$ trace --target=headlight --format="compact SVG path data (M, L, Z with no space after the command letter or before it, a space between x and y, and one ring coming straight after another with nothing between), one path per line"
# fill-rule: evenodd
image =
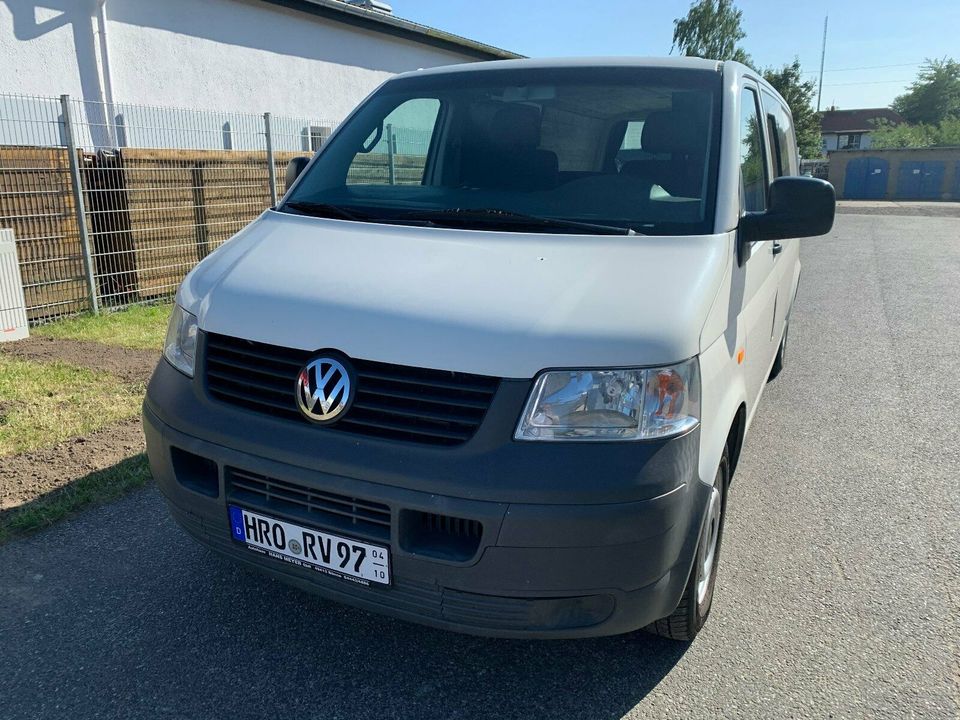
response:
M175 304L169 322L164 348L164 356L175 368L189 377L193 377L194 373L197 338L197 318L184 310L179 306Z
M640 440L680 434L696 426L700 416L700 382L698 361L694 358L676 365L658 368L565 371L545 371L535 381L515 435L517 440Z

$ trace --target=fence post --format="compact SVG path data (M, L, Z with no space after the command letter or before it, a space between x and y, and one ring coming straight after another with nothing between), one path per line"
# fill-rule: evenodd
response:
M395 138L392 124L386 124L388 152L388 162L389 184L394 186L396 183L395 150Z
M276 172L271 129L271 112L265 112L263 117L266 142L266 149L268 168L268 178L271 201L271 206L276 207L278 199L277 195L276 176Z
M60 97L71 178L71 185L78 224L79 238L81 243L91 310L95 315L99 313L99 305L97 296L95 276L87 226L82 183L78 155L78 151L72 114L70 96L63 93Z

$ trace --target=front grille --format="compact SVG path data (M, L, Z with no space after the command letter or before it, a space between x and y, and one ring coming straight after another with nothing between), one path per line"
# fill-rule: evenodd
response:
M455 517L433 513L419 513L421 527L425 532L442 536L462 537L472 539L479 539L482 534L482 524L476 520Z
M296 517L317 524L350 532L361 532L367 535L386 540L390 540L391 518L390 507L381 503L314 489L242 470L229 468L226 474L228 500L248 507Z
M351 360L357 376L356 394L352 405L338 422L317 430L344 431L363 435L438 445L457 445L471 438L479 426L499 385L499 379L486 376L405 366L362 360ZM294 392L298 373L315 353L207 333L206 337L205 372L208 391L216 399L263 413L309 424L298 410Z

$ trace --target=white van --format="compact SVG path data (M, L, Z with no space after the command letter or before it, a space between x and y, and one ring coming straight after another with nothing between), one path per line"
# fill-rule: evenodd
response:
M728 487L764 385L783 368L788 326L800 275L798 237L826 234L834 221L834 189L824 181L800 177L790 109L754 71L738 63L679 58L504 61L412 72L387 81L352 113L312 159L291 162L284 199L198 265L180 286L162 359L149 385L143 415L151 467L176 519L191 535L225 555L330 598L407 620L482 635L540 637L592 636L646 629L676 639L693 639L708 616L715 586Z

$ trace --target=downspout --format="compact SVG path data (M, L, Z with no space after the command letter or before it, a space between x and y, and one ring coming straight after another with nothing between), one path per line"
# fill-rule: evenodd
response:
M100 55L101 97L106 117L106 126L109 143L112 147L117 147L116 126L116 113L115 113L107 34L106 0L98 0L98 35Z

